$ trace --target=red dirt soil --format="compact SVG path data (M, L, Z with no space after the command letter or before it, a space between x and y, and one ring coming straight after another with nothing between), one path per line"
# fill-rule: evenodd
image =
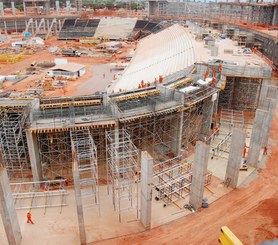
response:
M270 137L274 143L267 161L266 168L259 170L259 176L246 187L239 189L235 189L231 192L210 205L208 209L203 209L196 213L159 227L139 233L98 242L93 244L181 244L218 244L218 239L220 232L220 228L225 225L229 227L244 244L252 245L267 240L273 240L278 238L278 143L278 109L277 107L270 133Z

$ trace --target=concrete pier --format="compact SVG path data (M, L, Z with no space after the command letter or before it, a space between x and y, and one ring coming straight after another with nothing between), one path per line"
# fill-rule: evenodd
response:
M247 164L256 168L258 167L258 163L260 152L262 148L262 140L261 135L264 121L267 114L267 111L258 109L256 111L255 117L254 124L250 141L250 144L247 159Z
M82 200L81 194L80 183L80 177L78 169L77 164L74 164L73 169L73 174L75 193L76 206L77 210L78 222L80 238L80 244L82 245L86 245L86 236L85 225Z
M204 187L206 176L209 157L209 146L202 142L198 141L196 145L196 149L192 173L192 182L190 191L190 195L189 204L193 206L195 210L197 210L201 207L202 203L203 195L204 191Z
M3 18L4 14L4 9L3 2L0 2L0 14Z
M6 169L0 166L0 211L7 238L9 245L19 245L21 241L22 238L17 216L13 201L12 193Z
M241 164L242 160L242 156L245 142L246 134L244 130L240 129L234 128L232 134L232 139L229 156L228 160L228 164L226 169L225 180L226 183L229 183L229 187L236 188L238 181Z
M71 9L71 5L70 1L66 1L66 13L69 14L71 13L70 7Z
M272 124L273 117L275 113L276 105L277 104L275 99L271 99L269 102L269 104L267 114L264 120L262 129L261 133L262 143L262 147L267 146L268 144L268 140L270 128L271 128Z
M176 156L180 154L182 141L182 135L183 117L183 112L184 111L180 112L178 120L174 121L173 123L171 132L172 136L172 146L171 144L172 151Z
M59 15L60 15L60 8L59 1L54 2L56 3L56 14Z
M16 11L15 13L16 10L15 7L15 4L12 0L11 4L12 14L14 16L16 15Z
M212 119L213 112L214 102L212 101L212 97L210 97L205 100L204 99L203 113L203 117L201 127L201 134L206 137L210 135L210 134Z
M26 136L29 154L32 172L33 177L33 181L41 181L43 180L42 167L39 154L39 148L37 139L36 135L31 132L30 130L26 130Z
M151 228L151 217L152 209L151 211L152 203L152 191L153 171L153 158L148 154L149 153L145 151L141 153L141 198L140 215L140 219L145 228Z

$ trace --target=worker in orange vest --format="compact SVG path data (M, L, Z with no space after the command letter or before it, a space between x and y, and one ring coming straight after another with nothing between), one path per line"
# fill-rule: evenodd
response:
M219 72L221 72L223 68L222 64L219 64L218 69Z
M263 155L267 155L267 146L264 146Z
M246 157L247 149L247 148L246 144L244 144L243 157L244 159Z
M27 212L27 223L29 223L34 224L34 223L31 218L31 213L29 212Z
M209 74L209 71L207 70L204 75L204 79L205 81L208 76Z

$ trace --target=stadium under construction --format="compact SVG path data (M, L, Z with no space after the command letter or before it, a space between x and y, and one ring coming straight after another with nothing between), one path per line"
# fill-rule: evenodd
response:
M54 207L64 213L74 212L76 223L71 226L80 232L69 239L82 244L152 228L175 219L172 212L165 211L167 218L162 219L164 210L183 207L186 203L193 210L197 211L203 206L205 190L209 190L213 177L220 177L207 165L219 158L226 162L221 180L225 188L237 188L242 167L253 169L260 168L262 151L268 144L269 132L276 107L278 92L275 76L278 62L277 36L248 28L253 23L271 26L277 25L277 4L233 3L178 3L161 1L148 1L149 19L125 18L105 18L83 19L71 16L58 16L45 18L35 17L27 21L27 17L13 18L3 18L1 29L20 32L25 31L45 37L57 34L59 40L74 40L81 37L110 36L111 40L127 39L131 41L136 37L138 43L131 61L121 75L101 93L68 97L20 99L0 98L0 149L2 166L0 172L0 199L3 224L0 231L4 244L25 244L23 228L16 216L22 216L25 210L48 210ZM141 221L125 231L96 236L93 230L104 228L106 219L116 220L109 228L124 226L131 220ZM220 31L226 35L212 38L213 34ZM154 205L161 211L155 216ZM249 150L242 157L246 144ZM106 204L112 211L106 213ZM113 30L107 31L113 22ZM215 20L208 13L220 19ZM231 17L222 13L231 13ZM209 203L215 200L208 198Z

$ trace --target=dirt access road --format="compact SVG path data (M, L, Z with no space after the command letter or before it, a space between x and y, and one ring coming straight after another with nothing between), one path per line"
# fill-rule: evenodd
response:
M191 244L195 245L208 244L217 244L221 226L227 225L237 236L244 244L253 245L265 240L271 240L278 239L278 109L277 107L270 135L273 146L265 168L259 171L258 177L247 186L243 188L236 189L209 206L209 208L167 224L148 231L98 242L93 244L164 244Z

